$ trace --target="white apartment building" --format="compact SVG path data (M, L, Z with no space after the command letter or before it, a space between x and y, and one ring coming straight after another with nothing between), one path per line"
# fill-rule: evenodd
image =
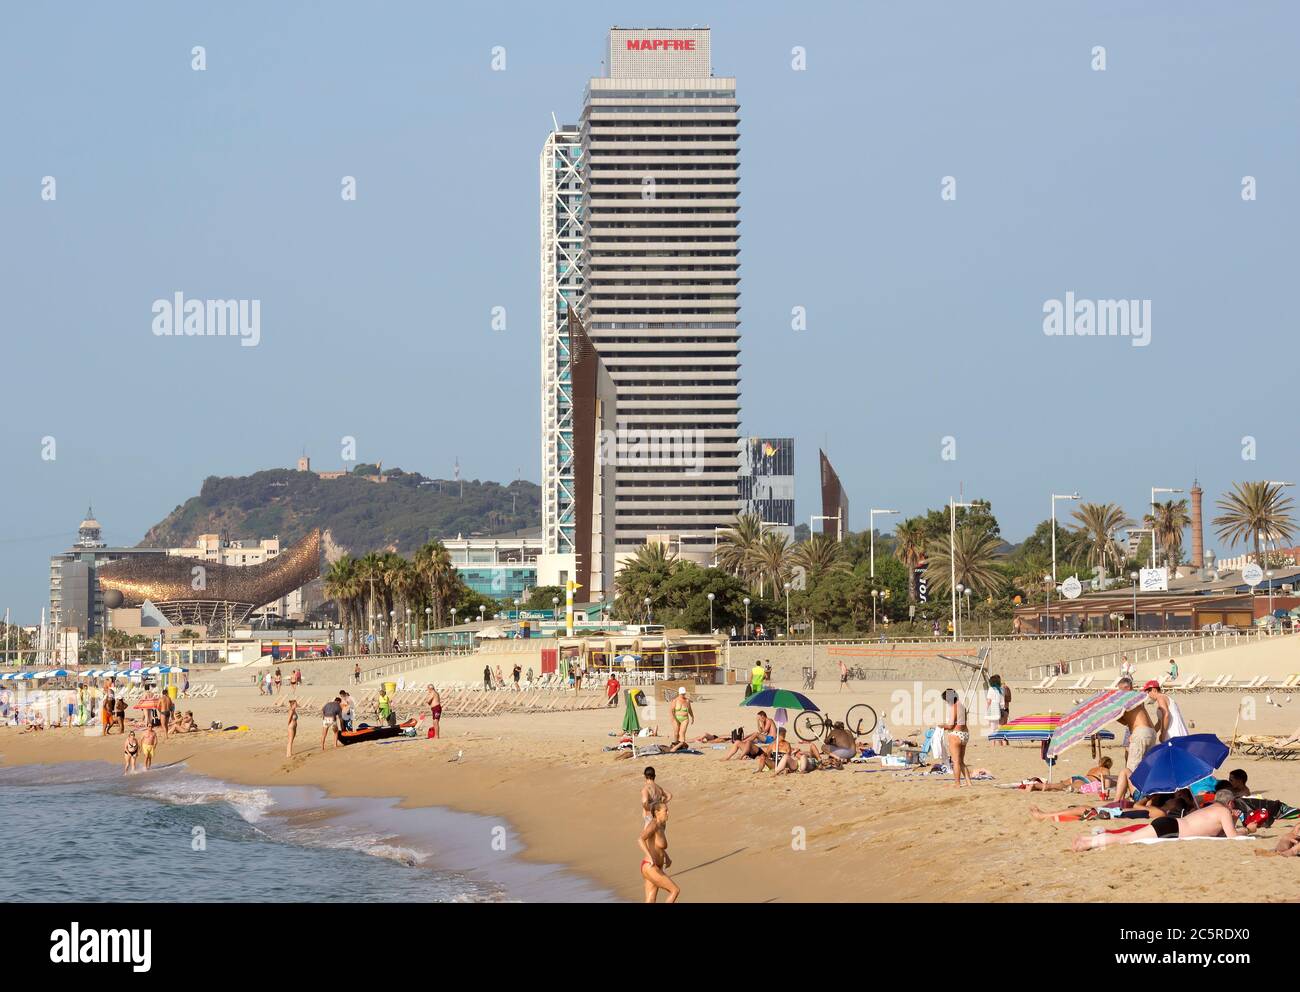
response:
M615 385L618 434L632 445L649 440L648 457L620 456L615 469L615 554L625 558L649 539L668 542L684 556L711 563L716 529L731 524L739 506L739 298L738 165L739 111L734 78L712 76L709 29L612 29L608 40L607 75L589 80L578 130L577 171L580 176L581 277L568 288L580 290L578 306L592 342ZM544 463L544 491L561 489L562 443L557 440L556 468ZM552 372L544 337L559 317L543 303L543 378ZM545 268L561 247L543 245L544 298L559 292L560 271L554 273L553 293L547 294ZM546 144L572 146L572 132L561 128ZM563 527L559 500L553 516L543 520ZM544 431L560 422L545 407ZM543 169L544 240L547 171Z

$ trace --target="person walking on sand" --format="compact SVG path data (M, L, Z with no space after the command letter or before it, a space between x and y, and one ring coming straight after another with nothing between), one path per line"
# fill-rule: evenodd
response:
M491 690L494 688L491 668L489 665L485 664L483 672L484 688L486 690Z
M160 696L158 702L158 711L164 738L169 736L170 728L175 709L175 704L168 692L163 691Z
M661 890L667 894L666 903L675 903L680 896L680 887L666 875L665 869L672 864L667 852L666 828L667 818L667 802L660 801L653 803L639 836L639 843L643 856L640 866L640 872L644 881L645 903L655 903Z
M671 712L675 722L675 742L685 747L688 727L694 718L690 700L685 687L681 685L678 689L678 694L671 707Z
M360 685L362 681L362 674L359 662L354 665L353 680L354 678L354 684Z
M127 701L124 695L120 695L116 698L115 707L115 713L116 723L120 733L126 733L125 721L127 710Z
M341 719L341 698L337 697L322 707L322 730L321 751L325 751L325 742L332 728L335 736L334 747L340 746L338 737Z
M437 739L440 735L440 721L442 713L441 697L433 684L427 686L429 694L425 701L425 705L429 706L431 711L431 728L428 737Z
M966 708L955 689L948 688L942 694L942 699L948 706L946 721L941 728L947 733L955 787L960 787L963 775L970 776L964 765L964 752L970 738L967 722Z
M848 687L849 675L848 669L842 657L838 662L840 678L840 692Z
M156 730L151 724L146 730L143 737L141 749L144 761L144 770L147 771L151 769L152 761L156 748L158 740Z
M612 669L606 684L607 698L607 706L612 707L616 705L621 686Z
M520 683L522 672L522 667L517 663L513 666L512 673L512 677L515 690L518 691L520 687Z
M293 746L296 735L298 724L298 706L296 698L291 698L288 703L287 740L286 757L293 757Z
M136 771L137 756L139 748L139 744L134 731L131 731L125 741L123 750L124 758L124 774L132 773Z

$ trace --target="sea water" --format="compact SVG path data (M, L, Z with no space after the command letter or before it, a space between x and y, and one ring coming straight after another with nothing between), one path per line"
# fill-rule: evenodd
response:
M120 768L102 761L0 768L0 827L4 850L0 862L0 901L157 902L504 901L604 901L613 894L558 866L521 861L519 840L504 822L438 808L400 808L395 800L329 798L315 788L239 786L198 775L176 766L123 777Z

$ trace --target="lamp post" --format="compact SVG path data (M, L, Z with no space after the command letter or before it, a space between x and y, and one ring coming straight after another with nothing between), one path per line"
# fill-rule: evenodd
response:
M1155 501L1155 497L1157 493L1175 494L1182 493L1186 490L1179 488L1157 487L1151 487L1151 499L1152 515L1154 519ZM1152 532L1152 544L1151 567L1156 568L1155 547L1157 538L1154 529Z
M950 587L953 633L952 640L956 642L958 621L957 612L957 588L955 568L955 511L957 507L973 508L975 503L959 502L950 498L949 504L950 510Z
M1057 550L1056 531L1056 502L1063 499L1074 500L1079 500L1079 494L1076 490L1073 494L1051 494L1051 546L1052 568L1052 581L1056 583L1057 570L1056 554Z
M479 619L481 623L484 619L485 605L481 603L478 608L479 612Z
M431 623L432 607L425 607L425 617L426 623L425 632L427 636L431 630ZM430 647L431 645L431 639L430 641Z
M960 626L962 615L959 607L956 619L956 624L954 628L955 636L955 640L960 640ZM960 605L965 589L964 584L958 583L956 586L957 600Z
M651 597L648 596L644 598L644 603L646 611L646 621L647 625L652 624L652 602Z
M1046 617L1047 623L1047 634L1051 635L1051 594L1054 584L1051 575L1045 575L1044 580L1047 597L1046 603L1047 611Z
M869 509L869 516L870 544L870 577L874 579L874 517L877 515L888 515L892 514L896 515L900 512L895 509Z
M748 640L749 636L749 608L751 601L749 597L745 597L743 600L743 604L745 608L745 622L743 632L743 639Z
M786 638L789 639L790 633L790 601L789 599L791 587L791 582L784 582L784 587L786 602Z
M1137 571L1130 571L1130 577L1133 587L1133 617L1132 632L1136 633L1139 627L1137 608L1137 593L1139 574Z
M389 612L389 623L386 638L392 638L396 640L395 634L396 620L396 611L394 610Z
M872 633L875 634L877 623L877 606L879 594L879 590L873 588L871 592L873 612L872 625Z
M713 606L715 598L715 595L712 591L707 594L707 598L709 605L709 625L710 635L715 631L714 622Z
M1271 569L1267 569L1264 574L1267 577L1269 586L1268 588L1269 602L1268 611L1269 609L1269 629L1271 629L1273 618L1273 584L1272 579L1275 572Z

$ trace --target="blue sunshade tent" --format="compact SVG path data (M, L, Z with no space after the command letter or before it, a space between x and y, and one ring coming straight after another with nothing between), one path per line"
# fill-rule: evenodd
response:
M1229 748L1213 734L1196 734L1172 738L1151 748L1130 776L1134 786L1145 794L1173 792L1186 787L1212 774L1227 759Z

